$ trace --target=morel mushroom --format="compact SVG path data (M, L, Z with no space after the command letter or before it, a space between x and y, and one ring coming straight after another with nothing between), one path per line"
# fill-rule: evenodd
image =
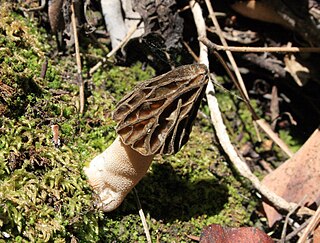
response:
M146 173L150 165L155 154L173 154L179 151L182 146L187 142L192 128L192 123L195 118L208 81L208 72L206 66L202 64L193 64L179 67L169 72L138 84L136 88L122 99L117 105L112 118L118 123L116 130L119 136L115 140L105 151L96 157L90 162L89 167L83 168L86 174L89 182L101 199L100 207L107 212L116 209L122 202L125 197Z

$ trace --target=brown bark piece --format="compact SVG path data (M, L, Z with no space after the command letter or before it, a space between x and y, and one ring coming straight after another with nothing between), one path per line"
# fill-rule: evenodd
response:
M263 243L272 243L273 241L267 234L262 231L258 229L253 227L249 227L233 228L223 227L220 225L213 224L204 228L201 234L200 243L235 243L233 242L242 243L254 243L258 242Z
M316 130L298 152L295 153L293 157L289 159L275 170L263 179L262 183L272 190L278 195L281 196L289 202L293 202L297 203L305 196L307 196L305 203L308 206L315 202L320 193L320 189L319 185L320 179L320 130L316 128ZM281 215L271 206L264 202L263 204L269 223L270 228L277 220L281 219Z

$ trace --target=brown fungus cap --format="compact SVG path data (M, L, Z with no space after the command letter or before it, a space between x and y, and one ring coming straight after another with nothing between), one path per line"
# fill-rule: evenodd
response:
M123 98L117 105L112 117L118 124L116 130L124 144L129 145L133 149L145 156L153 155L158 153L165 154L172 154L177 153L188 140L192 127L193 121L195 118L208 81L208 71L205 65L201 64L192 64L179 67L169 72L138 84L134 90Z

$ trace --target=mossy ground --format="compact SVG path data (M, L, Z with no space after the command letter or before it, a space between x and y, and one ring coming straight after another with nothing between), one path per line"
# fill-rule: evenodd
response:
M83 116L78 115L78 89L76 81L76 63L72 56L58 56L48 59L48 69L44 79L40 78L41 68L46 58L46 54L54 48L48 45L48 36L32 22L22 17L8 4L2 4L0 8L0 107L0 232L0 242L69 242L73 239L79 242L145 242L146 240L133 193L129 194L119 209L105 215L94 207L93 194L82 171L83 166L110 144L115 137L115 124L111 119L111 113L117 101L138 82L153 76L154 72L149 66L144 71L138 62L131 67L122 67L107 65L95 72L92 78L86 80L86 107ZM179 153L173 156L157 156L148 173L136 187L149 226L153 241L168 242L191 242L187 235L199 235L203 227L213 222L229 226L255 225L254 214L258 202L250 185L231 169L226 160L220 153L217 147L213 146L214 133L209 121L198 116L189 141ZM89 42L83 50L84 74L94 63L86 54L99 55L99 50ZM57 148L52 141L51 125L58 124L60 129L61 146ZM234 106L228 93L219 97L225 106ZM239 112L244 120L251 116L242 108ZM226 121L230 112L235 107L221 108L226 111ZM253 129L237 125L238 132ZM207 108L204 104L200 109L208 115ZM240 142L244 143L250 137L245 137Z

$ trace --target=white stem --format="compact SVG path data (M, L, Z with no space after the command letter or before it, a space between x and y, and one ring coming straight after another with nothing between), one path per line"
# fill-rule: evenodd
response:
M101 205L99 205L103 211L108 212L117 208L122 202L126 196L141 179L146 173L151 163L154 156L144 156L122 143L120 137L117 137L113 143L102 153L97 156L90 162L89 166L84 168L85 174L87 175L89 183L98 194L101 200Z

